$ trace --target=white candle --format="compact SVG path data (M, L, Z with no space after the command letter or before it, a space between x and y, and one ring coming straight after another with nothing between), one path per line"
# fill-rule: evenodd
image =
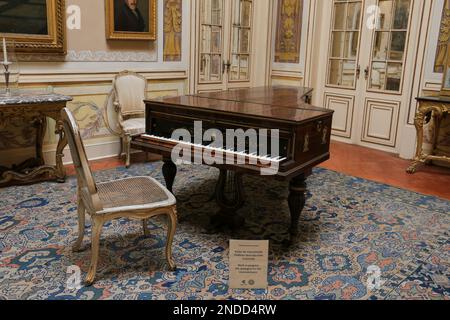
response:
M4 37L3 39L3 46L4 60L4 64L7 65L8 63L7 52L6 45L6 41Z

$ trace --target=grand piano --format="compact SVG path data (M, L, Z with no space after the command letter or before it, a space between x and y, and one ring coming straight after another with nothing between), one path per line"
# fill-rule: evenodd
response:
M182 147L181 155L189 150L189 162L218 167L220 173L215 192L215 197L220 210L212 219L212 224L217 228L223 224L242 225L242 217L235 213L244 206L244 189L242 178L244 174L258 175L263 179L289 180L289 195L287 200L290 208L291 222L287 244L292 243L298 234L298 226L300 214L305 204L306 180L315 166L329 159L330 155L330 140L333 111L310 105L312 89L299 87L274 86L218 92L212 92L146 101L146 134L133 138L132 147L143 151L162 155L164 163L162 170L168 189L172 190L177 171L176 159L172 156L175 149ZM245 132L252 129L258 132L266 132L257 141L248 139L245 144L239 144L231 148L223 141L216 142L213 136L209 141L198 140L198 120L202 123L200 135L213 128L225 137L228 131L241 129ZM179 128L191 134L188 140L172 136ZM202 158L204 154L213 155L228 161L213 163ZM271 147L275 135L279 146L275 153ZM262 174L266 168L277 168L273 172ZM270 141L268 146L262 147L263 141Z

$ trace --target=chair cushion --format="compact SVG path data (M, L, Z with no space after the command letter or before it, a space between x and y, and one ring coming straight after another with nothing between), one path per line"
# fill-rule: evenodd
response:
M143 113L145 112L145 105L144 101L146 98L146 82L145 80L133 75L125 75L116 79L115 84L115 88L117 96L118 101L121 107L121 113L124 115L129 115Z
M108 212L115 211L152 208L170 206L176 203L174 196L164 187L158 182L152 178L148 177L132 177L134 178L129 178L98 184L98 194L103 206L104 210Z
M133 136L135 135L139 135L145 133L145 126L146 119L144 118L132 118L123 122L122 124L124 132L128 134Z

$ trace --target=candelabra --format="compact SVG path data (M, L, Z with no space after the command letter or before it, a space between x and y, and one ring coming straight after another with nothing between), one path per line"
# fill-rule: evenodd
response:
M11 96L11 90L9 85L10 83L10 76L11 74L9 70L10 66L13 63L9 62L5 62L5 60L2 64L4 68L5 86L5 95L7 96Z

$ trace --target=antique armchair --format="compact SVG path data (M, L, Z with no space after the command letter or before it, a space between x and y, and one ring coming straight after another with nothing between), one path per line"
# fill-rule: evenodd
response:
M102 228L107 221L120 218L128 218L143 221L144 234L149 235L147 220L155 216L164 215L168 217L168 229L165 253L170 270L175 270L175 264L172 258L172 246L177 222L176 199L169 191L153 178L147 177L135 177L103 183L96 184L89 166L84 147L77 124L71 112L66 108L61 111L61 116L76 171L78 184L78 206L79 234L73 249L75 251L80 251L85 233L85 215L90 214L92 222L92 247L90 268L85 283L90 286L94 281L97 267L100 237Z
M120 148L119 159L125 152L126 160L127 169L130 165L130 150L132 137L141 134L145 132L145 103L147 88L147 80L142 76L136 73L129 71L122 71L114 78L113 88L107 100L105 108L106 113L105 117L109 130L120 137Z

